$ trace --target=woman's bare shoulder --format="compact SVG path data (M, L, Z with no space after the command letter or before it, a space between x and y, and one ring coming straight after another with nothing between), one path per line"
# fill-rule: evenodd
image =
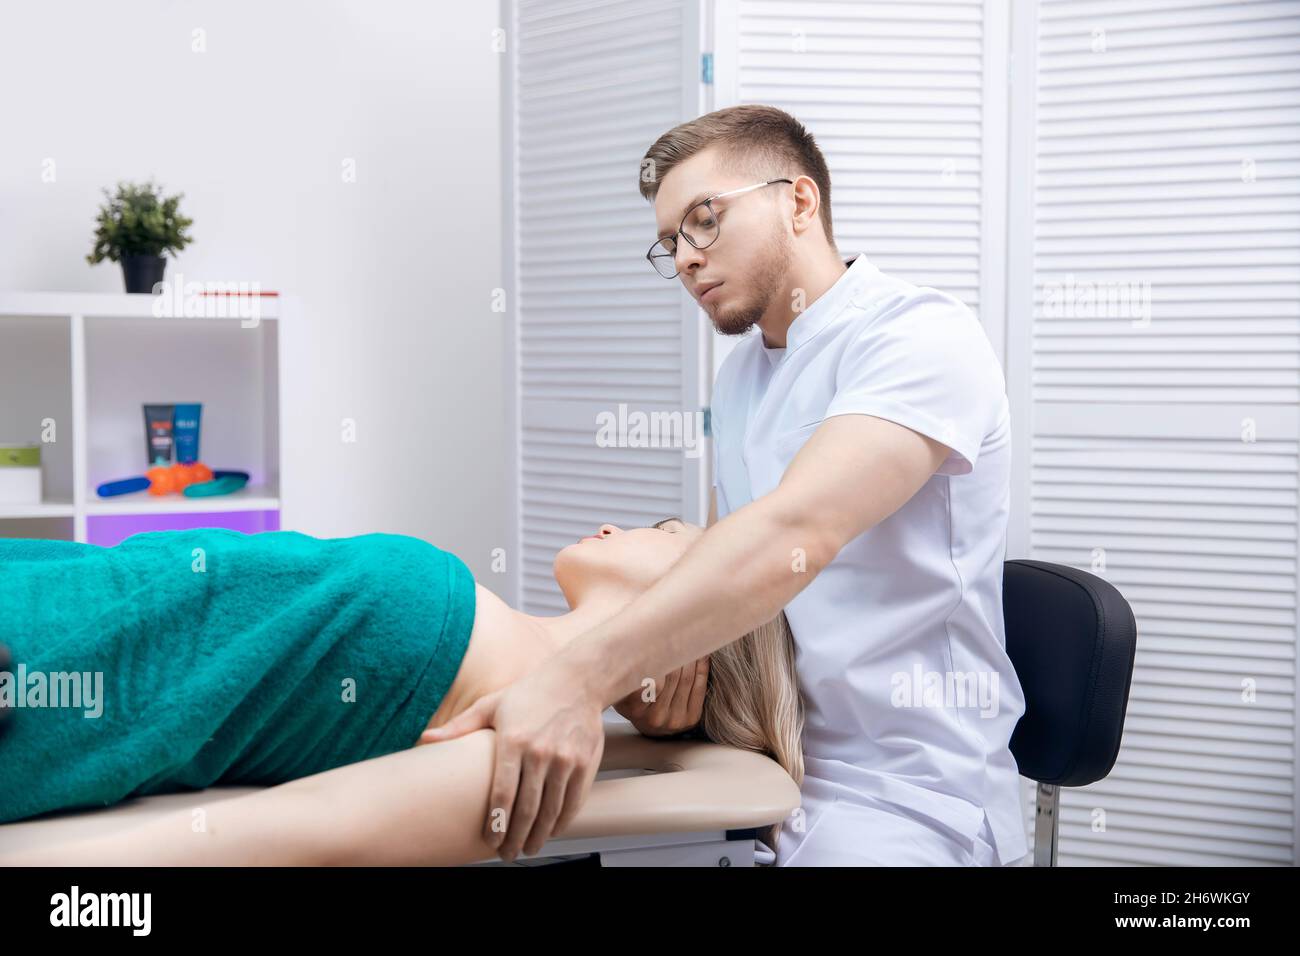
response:
M476 581L476 605L474 622L466 657L466 670L470 672L472 685L482 695L519 677L518 666L529 655L531 641L521 616L491 589Z
M493 591L481 582L476 580L475 585L476 604L475 613L475 631L479 630L480 618L487 628L494 624L501 625L508 619L512 611L508 604Z
M525 656L518 617L505 601L481 582L475 581L475 614L469 641L454 681L428 726L439 726L471 705L474 701L512 682L520 676L520 667Z

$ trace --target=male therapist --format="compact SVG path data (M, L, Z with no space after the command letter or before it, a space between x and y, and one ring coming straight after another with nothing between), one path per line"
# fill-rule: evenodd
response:
M659 237L647 257L662 277L681 280L722 335L745 335L720 368L711 399L716 474L708 529L663 578L614 618L570 644L545 667L486 699L427 739L444 739L490 726L496 731L496 761L489 805L506 827L485 820L485 837L504 859L535 851L573 818L589 791L603 751L602 710L615 703L645 731L685 731L700 719L695 680L707 680L707 655L785 610L795 639L798 679L806 710L802 806L782 825L778 865L1007 865L1027 853L1017 769L1008 744L1025 702L1004 646L1001 588L1009 498L1010 431L1004 377L981 325L959 299L885 274L861 255L844 261L832 238L829 171L816 141L793 116L772 107L745 104L709 114L670 130L651 146L642 164L641 193L654 204ZM647 676L661 687L651 706L636 704Z

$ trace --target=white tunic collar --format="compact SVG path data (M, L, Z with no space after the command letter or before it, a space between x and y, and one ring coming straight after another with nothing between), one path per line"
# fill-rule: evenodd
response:
M816 334L833 318L838 315L861 290L864 284L875 270L864 254L859 254L844 261L847 269L836 282L794 319L786 334L786 346L779 348L767 347L761 329L758 335L760 349L773 367L781 362L784 357Z

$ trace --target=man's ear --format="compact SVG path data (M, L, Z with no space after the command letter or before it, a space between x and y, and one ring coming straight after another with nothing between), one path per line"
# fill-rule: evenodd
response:
M812 178L806 175L799 175L792 186L795 200L795 214L792 224L797 235L819 224L820 194L818 186Z

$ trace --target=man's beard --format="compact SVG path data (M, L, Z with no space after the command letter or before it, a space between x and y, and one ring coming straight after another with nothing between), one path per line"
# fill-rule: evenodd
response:
M749 288L748 301L736 303L729 309L719 309L711 318L717 333L728 336L738 336L747 333L766 314L775 298L783 294L790 261L790 240L786 234L778 232L764 245L762 262L756 272L757 277Z

